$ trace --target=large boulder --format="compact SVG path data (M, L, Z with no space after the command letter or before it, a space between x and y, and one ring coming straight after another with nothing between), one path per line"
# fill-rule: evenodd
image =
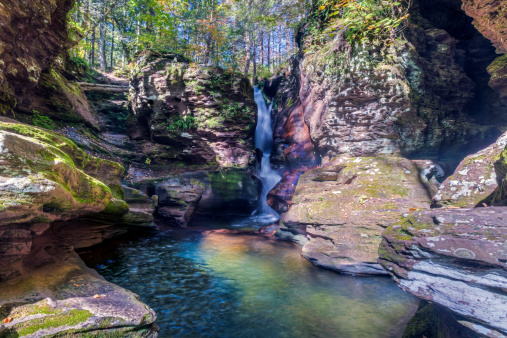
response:
M498 186L497 177L494 166L494 162L507 145L507 133L505 133L493 144L485 149L480 151L465 158L459 165L453 174L444 181L440 186L438 192L433 198L433 202L438 206L447 206L468 207L483 206L491 202L491 196ZM500 181L502 179L500 174Z
M51 231L35 240L34 245L37 249L30 257L32 263L30 273L5 283L0 283L0 316L3 322L0 326L0 336L5 337L28 336L32 337L53 336L100 336L157 337L157 328L154 324L156 317L154 311L140 301L139 296L127 290L108 282L95 271L86 267L84 263L70 247L57 242L58 238Z
M154 192L158 199L158 214L179 226L186 227L193 217L197 217L205 222L213 218L230 220L231 218L250 216L257 206L261 185L260 181L247 172L239 170L224 170L215 172L188 172L156 183ZM144 185L142 181L136 184L141 187Z
M124 201L128 204L129 208L128 213L122 216L121 221L122 224L132 227L141 228L157 228L153 221L154 221L155 204L153 200L141 191L128 187L123 187L124 193Z
M401 288L423 299L437 303L474 322L470 327L482 334L507 334L507 320L506 316L507 300L505 293L507 286L507 249L505 245L507 238L507 207L489 207L472 209L435 209L416 212L405 217L391 226L384 232L382 242L379 249L379 261Z
M494 194L493 198L491 202L494 204L507 205L507 145L505 150L500 154L494 164L495 169L497 178L498 187Z
M400 215L415 209L428 208L430 203L430 183L424 181L420 174L421 170L414 162L398 157L389 157L351 158L343 157L326 166L306 172L299 179L291 208L282 217L283 226L277 231L277 236L283 238L291 238L303 245L302 255L315 264L346 273L362 275L387 273L377 264L378 248L383 230L398 219Z
M182 183L178 177L164 182L158 185L155 192L158 197L158 205L159 203L158 214L161 216L172 221L176 225L185 228L188 224L195 209L202 196L204 190L202 186L198 184L188 184Z
M176 54L157 54L146 52L140 59L141 70L134 76L131 84L130 103L133 114L129 119L129 132L132 139L145 141L144 151L152 166L166 166L177 163L183 163L187 165L211 165L245 167L254 161L254 144L253 140L256 118L256 109L253 97L253 90L247 78L240 74L228 72L220 68L191 64L184 58Z

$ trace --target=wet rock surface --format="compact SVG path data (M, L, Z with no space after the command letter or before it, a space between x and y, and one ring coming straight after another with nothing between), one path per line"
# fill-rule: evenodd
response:
M226 219L232 217L241 217L250 216L257 206L261 185L261 181L245 171L237 170L224 170L213 172L191 172L173 176L169 178L163 178L152 180L141 180L133 184L148 195L156 196L157 202L157 213L162 219L180 227L187 227L193 218L205 222L211 219Z
M377 263L377 252L382 232L403 213L416 209L430 207L429 184L420 178L420 170L416 164L406 159L395 157L348 158L343 157L326 166L308 171L300 177L293 200L293 204L287 213L282 215L282 225L276 235L280 238L287 238L303 244L302 255L310 260L314 264L342 272L361 275L387 273Z
M396 283L403 289L423 299L437 303L474 322L471 328L482 334L507 334L507 322L505 316L505 309L507 305L507 296L505 292L507 285L507 273L505 240L507 240L507 207L490 207L472 209L436 209L416 212L389 227L385 232L379 250L379 261L392 276Z
M131 227L149 228L158 229L154 222L154 214L156 205L155 205L154 201L142 192L138 190L128 187L123 187L124 193L124 199L129 207L129 211L121 219L121 223Z

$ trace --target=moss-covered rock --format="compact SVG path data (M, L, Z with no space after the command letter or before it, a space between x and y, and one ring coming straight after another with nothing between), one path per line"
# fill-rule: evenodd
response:
M504 151L499 155L494 164L494 167L496 172L498 187L493 196L492 201L493 204L498 204L507 205L507 146Z
M460 324L450 311L437 304L422 301L415 315L409 322L403 334L402 338L418 338L422 337L433 338L452 338L456 337L471 338L477 338L482 336L461 324Z
M429 185L424 181L416 164L408 160L397 157L386 157L354 158L342 157L326 166L306 172L299 179L291 208L282 218L285 227L290 231L306 235L308 242L302 247L302 254L315 264L342 272L354 274L385 274L384 270L377 264L377 253L382 231L402 214L415 209L428 208L430 203Z
M491 79L489 85L499 93L503 103L507 105L507 53L495 59L494 62L488 67L488 71L491 75Z
M433 202L440 207L444 206L469 207L481 206L486 205L492 202L492 194L498 188L498 183L502 181L502 172L495 169L494 163L507 144L507 133L504 133L497 141L487 148L467 157L462 161L453 174L449 177L441 184L437 193L433 198Z
M57 262L33 270L30 275L19 278L8 284L0 284L2 291L0 298L0 318L10 318L10 322L0 324L0 337L116 337L156 337L157 329L152 325L156 318L155 312L138 300L139 296L106 281L93 270L86 268L84 264L75 253L59 252L53 257Z
M56 133L36 127L16 123L0 122L0 236L0 257L4 263L0 268L0 280L13 278L23 270L23 258L31 252L34 237L46 231L51 222L68 220L91 214L96 214L103 211L110 214L115 214L116 221L129 210L125 202L114 197L124 197L120 184L123 174L123 167L116 163L96 158L85 153L71 141Z
M150 165L155 166L165 166L176 163L183 163L187 165L207 165L211 164L227 167L246 167L253 162L254 144L253 140L256 118L256 111L253 95L253 90L247 78L241 74L228 72L218 67L207 67L186 62L184 58L175 54L162 55L144 52L140 71L133 77L130 98L133 115L128 118L129 132L132 139L153 142L161 147L146 147Z

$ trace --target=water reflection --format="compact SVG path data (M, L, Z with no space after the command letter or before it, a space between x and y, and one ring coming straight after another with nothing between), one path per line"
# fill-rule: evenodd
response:
M271 241L259 236L218 231L203 233L188 231L166 231L154 237L121 243L105 261L103 252L97 251L84 257L88 264L95 267L106 279L129 289L136 293L158 313L161 337L177 336L238 337L391 337L401 336L404 326L416 309L418 300L397 288L388 278L357 278L341 275L315 267L301 257L298 248L289 243Z

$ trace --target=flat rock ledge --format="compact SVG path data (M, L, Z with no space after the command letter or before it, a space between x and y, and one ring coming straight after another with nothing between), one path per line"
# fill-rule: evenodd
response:
M458 208L425 210L411 214L391 226L384 232L379 251L379 262L392 276L395 282L403 289L422 299L442 305L459 315L469 319L471 323L462 323L483 336L495 337L507 335L507 207L487 207L489 208L462 209Z
M0 325L0 337L158 337L158 328L154 323L156 319L156 313L141 301L138 295L106 281L95 271L86 267L77 255L73 254L58 263L40 268L26 276L1 284L0 305L0 317L2 321Z

